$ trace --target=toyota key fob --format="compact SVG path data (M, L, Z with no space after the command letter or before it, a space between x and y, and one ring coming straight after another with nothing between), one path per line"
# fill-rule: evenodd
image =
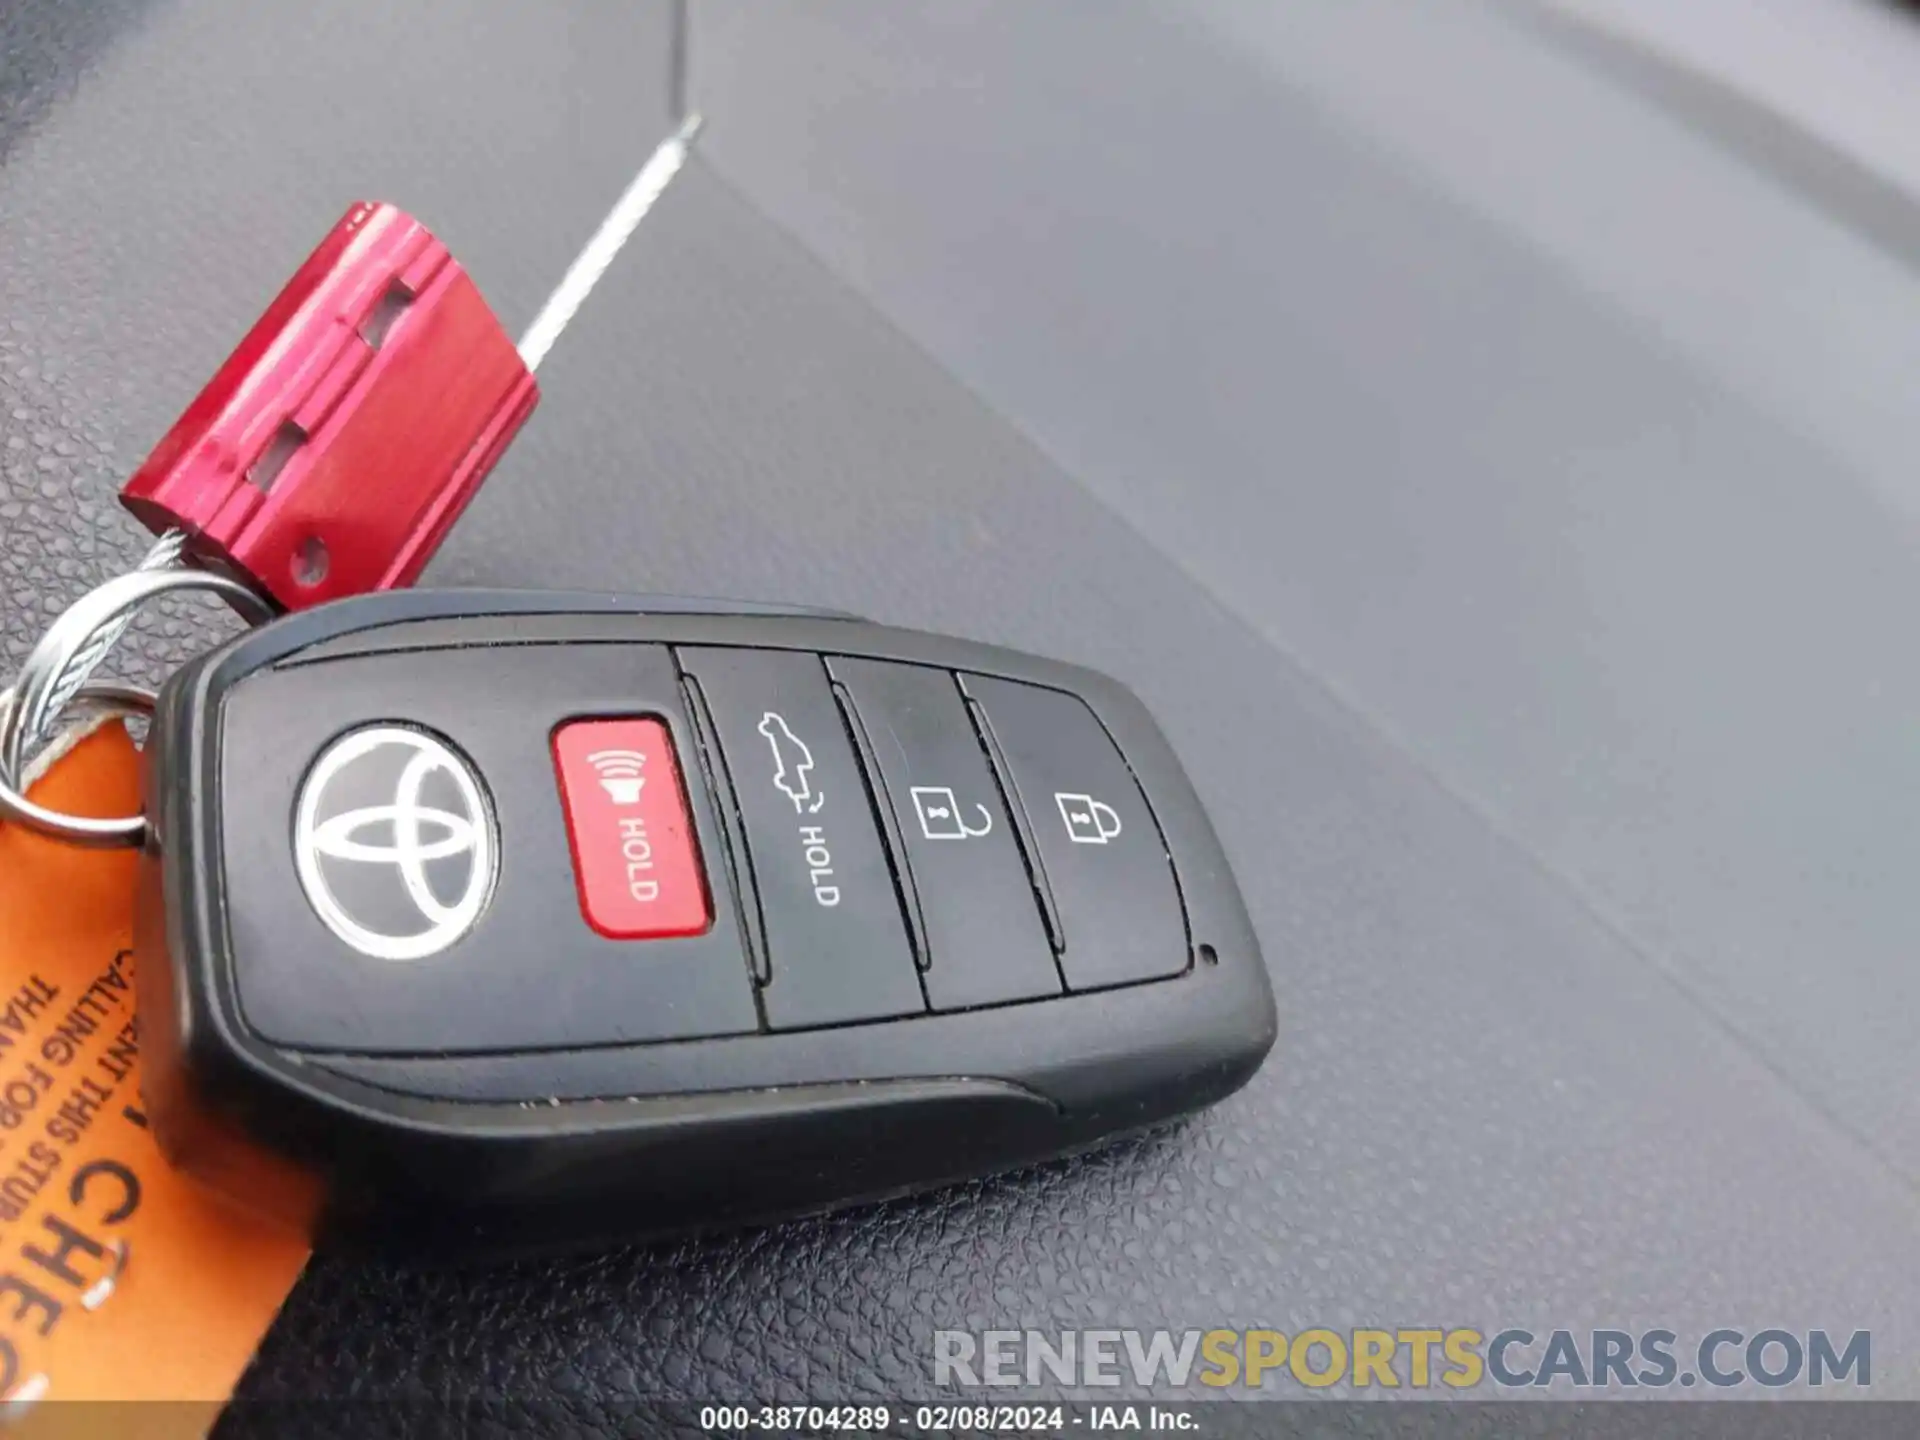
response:
M1002 649L815 612L556 594L400 591L323 605L248 633L181 670L164 689L145 750L148 829L135 954L150 1122L168 1158L241 1201L319 1232L435 1249L483 1250L602 1240L775 1218L917 1190L1065 1154L1220 1100L1251 1077L1275 1038L1275 1008L1255 936L1215 834L1167 742L1133 695L1102 675Z

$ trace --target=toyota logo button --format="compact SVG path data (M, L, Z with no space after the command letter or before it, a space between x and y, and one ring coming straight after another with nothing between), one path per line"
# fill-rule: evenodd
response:
M471 764L444 739L414 728L385 723L348 732L324 750L305 779L296 804L293 842L297 873L310 906L333 933L362 954L389 962L416 961L445 950L470 930L489 902L497 872L495 827L485 791Z

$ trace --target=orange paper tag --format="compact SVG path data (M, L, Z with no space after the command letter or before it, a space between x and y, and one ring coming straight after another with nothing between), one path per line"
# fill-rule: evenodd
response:
M308 1257L303 1240L227 1207L164 1164L141 1113L139 1049L130 947L136 858L131 852L89 851L0 824L0 1400L23 1432L75 1432L62 1400L165 1400L198 1403L150 1408L141 1433L203 1434L216 1417ZM122 727L113 722L82 740L33 787L33 799L55 808L91 815L123 814L138 806L138 755ZM124 1409L114 1428L126 1434Z

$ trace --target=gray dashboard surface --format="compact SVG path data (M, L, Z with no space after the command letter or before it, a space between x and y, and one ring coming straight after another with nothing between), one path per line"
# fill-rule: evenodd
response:
M1914 1212L1920 1164L1919 919L1910 872L1920 774L1907 629L1920 604L1915 548L1920 230L1898 185L1871 183L1871 226L1831 197L1863 194L1859 169L1812 142L1784 169L1720 107L1688 108L1522 9L1456 3L1246 7L842 3L777 9L715 0L693 12L691 98L708 119L698 150L542 369L542 408L434 564L432 581L716 594L817 604L1059 655L1122 677L1160 717L1212 811L1260 931L1283 1012L1280 1045L1248 1090L1203 1118L1086 1159L915 1200L766 1231L489 1271L421 1271L318 1256L245 1383L252 1396L852 1398L925 1394L936 1327L1388 1325L1872 1329L1876 1395L1915 1394ZM111 494L318 234L358 195L395 199L435 225L517 331L673 114L664 10L158 0L88 10L23 0L0 16L0 622L14 660L49 613L142 548ZM137 631L124 666L151 678L222 623L192 608L158 612Z

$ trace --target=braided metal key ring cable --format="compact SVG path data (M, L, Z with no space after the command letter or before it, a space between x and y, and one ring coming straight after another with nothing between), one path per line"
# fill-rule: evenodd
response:
M29 654L13 685L0 692L0 816L46 835L91 848L138 847L145 838L145 819L139 815L105 818L74 816L38 805L21 792L36 743L67 702L126 715L152 712L154 692L133 686L87 681L87 676L140 607L149 599L178 590L204 590L227 600L245 619L257 623L272 617L269 605L242 582L214 572L182 568L142 568L109 580L87 592L56 619Z
M71 703L94 671L130 625L134 612L130 609L99 629L83 647L67 658L63 672L53 684L37 723L30 718L21 733L20 750L29 753L51 737L50 731L59 714ZM171 529L162 534L136 566L136 573L181 569L187 538L183 530ZM19 774L20 760L0 760L0 767L8 771L1 778Z

